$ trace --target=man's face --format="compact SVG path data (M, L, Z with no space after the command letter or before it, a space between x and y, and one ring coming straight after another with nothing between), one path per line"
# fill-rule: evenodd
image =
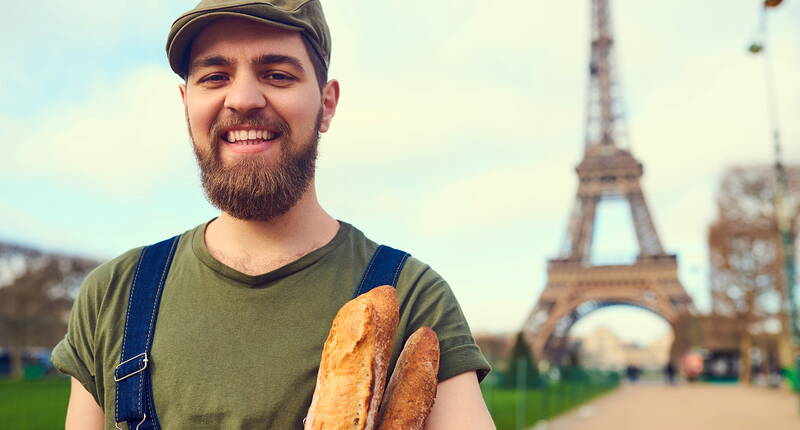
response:
M309 56L298 32L283 30L243 19L220 19L210 24L193 40L186 83L181 89L189 130L200 167L203 185L210 202L223 211L241 219L267 220L290 210L303 195L313 179L319 132L327 132L338 100L338 83L331 81L320 91Z

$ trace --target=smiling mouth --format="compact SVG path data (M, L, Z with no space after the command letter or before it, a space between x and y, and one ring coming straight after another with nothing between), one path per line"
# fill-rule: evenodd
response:
M253 145L272 141L280 137L281 133L264 129L247 129L245 130L231 130L222 133L222 138L230 144L239 145Z

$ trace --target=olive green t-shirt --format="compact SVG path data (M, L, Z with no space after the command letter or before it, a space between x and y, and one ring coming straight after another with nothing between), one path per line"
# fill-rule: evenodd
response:
M351 298L377 245L348 223L340 222L340 229L330 243L289 264L263 275L249 276L224 265L209 254L204 238L206 223L182 234L164 289L155 330L150 363L156 412L163 429L301 429L313 392L323 345L337 310ZM55 368L78 379L105 410L105 428L114 429L115 384L112 369L118 364L131 279L141 248L136 248L96 268L84 281L70 316L68 332L51 354ZM389 375L408 336L421 326L433 327L441 342L439 381L475 369L481 379L490 368L474 341L461 310L448 284L428 266L412 257L407 260L397 284L400 317Z

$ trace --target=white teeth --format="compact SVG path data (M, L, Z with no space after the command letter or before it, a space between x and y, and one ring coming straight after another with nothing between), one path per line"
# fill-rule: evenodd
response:
M277 133L264 130L257 130L251 129L249 130L234 130L228 131L225 139L230 143L249 144L253 144L257 142L248 142L255 140L273 140L277 135Z

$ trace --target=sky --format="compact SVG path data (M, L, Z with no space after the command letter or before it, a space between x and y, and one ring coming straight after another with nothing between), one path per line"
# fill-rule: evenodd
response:
M574 168L582 157L589 46L589 1L512 0L502 4L473 0L455 2L338 0L323 3L333 39L331 77L339 80L343 91L332 129L321 140L316 183L321 203L333 217L352 223L374 240L403 249L431 265L450 283L474 332L507 332L519 330L546 282L546 261L559 251L577 186ZM163 45L172 20L195 5L192 0L115 2L53 0L30 3L4 1L0 33L8 43L0 62L6 78L0 88L0 142L0 239L104 259L189 229L217 215L203 197L178 94L179 79L167 66ZM714 197L722 171L733 164L770 164L773 160L767 117L763 62L745 50L756 33L759 0L654 1L612 0L612 17L631 151L646 167L642 182L656 227L667 250L679 256L680 279L700 310L709 308L706 230L716 215ZM786 161L800 161L800 4L790 0L769 15L769 33ZM614 307L589 315L574 328L576 335L606 324L625 339L645 342L669 329L662 320L644 311ZM595 252L599 260L630 257L636 251L626 207L612 201L600 207Z

